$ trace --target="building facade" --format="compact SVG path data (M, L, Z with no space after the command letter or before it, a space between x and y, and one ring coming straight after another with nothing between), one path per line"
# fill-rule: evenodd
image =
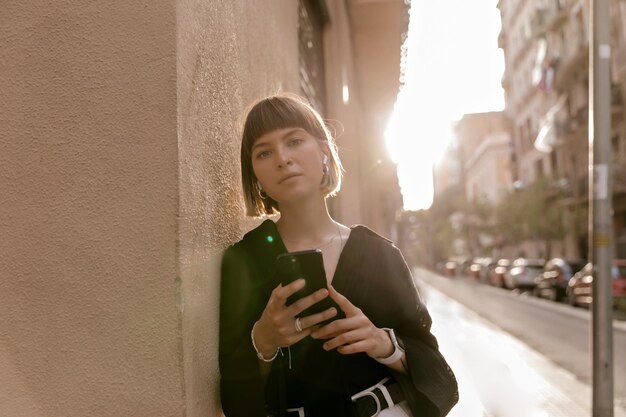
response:
M239 131L246 108L255 100L278 91L295 91L307 96L326 118L337 121L338 144L347 170L345 188L332 204L340 222L369 224L385 235L386 212L375 199L387 191L369 179L385 177L365 166L374 159L373 145L383 137L378 118L390 113L399 85L400 46L408 17L405 1L302 1L282 0L240 2L191 0L90 3L68 0L41 7L34 3L9 1L0 17L0 76L2 135L0 142L0 186L3 191L0 228L0 328L3 334L0 349L0 415L41 416L220 416L217 355L220 253L259 220L245 218L241 192L239 158Z
M491 163L490 170L504 170L496 177L501 178L509 176L514 190L521 190L543 180L549 183L549 203L562 210L565 236L550 243L552 255L570 258L587 258L589 249L587 232L589 195L589 147L588 143L589 85L589 33L590 5L588 0L500 0L497 5L501 15L502 29L498 38L499 46L504 50L505 72L502 79L506 105L504 113L509 121L510 159L503 167ZM623 1L610 1L611 65L611 102L612 190L615 257L626 258L626 126L624 122L624 97L626 93L626 6ZM457 128L458 150L450 149L448 157L435 170L435 198L455 183L451 179L458 178L468 201L480 194L493 198L485 189L494 189L494 178L486 175L489 156L481 150L476 142L481 135L476 133L474 140L469 138L474 115L467 115ZM534 242L521 242L516 252L523 252L530 256L542 255ZM506 155L503 134L501 151L496 158Z
M509 194L513 187L513 179L511 165L512 156L509 120L503 112L488 112L490 113L467 114L456 124L455 129L456 137L459 143L463 182L467 201L484 201L494 205Z
M585 0L499 0L498 5L502 19L502 30L499 37L499 45L504 49L506 67L503 83L506 93L506 111L513 123L515 177L521 187L543 178L550 178L555 186L555 204L562 205L569 219L577 218L574 213L586 210L588 203L588 186L589 40L589 2ZM626 229L624 225L624 169L626 162L623 151L625 140L623 117L624 71L624 7L621 1L611 1L611 28L612 66L612 102L613 190L615 257L626 257ZM562 243L559 255L571 258L587 257L588 239L586 232L569 234ZM586 229L586 219L580 216L566 226L570 231Z

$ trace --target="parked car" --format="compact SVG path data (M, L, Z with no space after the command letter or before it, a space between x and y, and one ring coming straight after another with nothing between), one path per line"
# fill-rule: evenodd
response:
M458 273L465 276L471 276L471 273L470 268L473 263L473 260L469 258L467 258L459 260L458 267Z
M511 266L510 260L505 258L500 258L497 262L495 266L492 271L490 278L490 285L502 288L504 287L504 278L505 274Z
M505 273L504 280L505 287L509 289L531 289L535 287L535 278L542 272L546 262L544 259L537 259L519 258L514 260L509 270Z
M446 275L450 277L454 277L456 275L458 266L457 262L452 260L448 260L445 264L445 267L444 265Z
M551 258L545 265L542 273L537 276L535 280L535 286L533 292L536 296L549 299L554 301L558 301L566 296L566 290L569 282L575 273L581 270L587 262L583 260L576 260L568 261L561 258Z
M482 277L484 273L484 269L492 262L491 258L485 257L475 257L473 261L469 268L469 275L477 281L482 281Z
M479 278L480 283L488 284L490 283L491 275L493 271L496 266L496 260L494 260L490 258L484 258L484 263L481 268Z
M587 263L582 270L576 273L568 283L567 292L568 301L571 305L588 307L592 301L593 267L591 263ZM626 259L614 259L612 263L611 273L612 279L612 290L614 307L622 304L626 305Z

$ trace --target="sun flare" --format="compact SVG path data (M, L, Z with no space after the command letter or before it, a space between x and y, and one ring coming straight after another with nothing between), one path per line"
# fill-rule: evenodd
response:
M393 161L398 164L398 174L405 210L427 209L432 204L433 196L432 170L453 138L453 123L465 113L503 110L504 106L504 93L500 83L504 69L503 51L497 47L497 37L500 30L500 19L495 0L445 0L433 2L422 0L413 0L411 4L406 63L403 69L405 83L399 94L385 133L386 144Z

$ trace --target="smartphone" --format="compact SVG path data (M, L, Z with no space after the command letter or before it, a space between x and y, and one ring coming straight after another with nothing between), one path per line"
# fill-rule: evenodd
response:
M313 249L304 251L283 253L277 256L276 260L278 277L283 286L288 284L300 278L305 279L305 286L301 289L289 297L286 304L290 305L299 299L309 295L322 288L327 288L327 281L323 261L322 253L320 249ZM329 296L320 301L301 312L297 317L303 317L318 313L332 307L336 308L338 314L331 318L318 324L324 325L338 318L342 317L343 313L337 304Z

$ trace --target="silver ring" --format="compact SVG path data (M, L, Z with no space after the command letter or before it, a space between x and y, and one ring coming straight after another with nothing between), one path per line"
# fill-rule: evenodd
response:
M302 329L300 319L298 316L295 320L295 328L297 332L301 332L303 331L303 327Z

